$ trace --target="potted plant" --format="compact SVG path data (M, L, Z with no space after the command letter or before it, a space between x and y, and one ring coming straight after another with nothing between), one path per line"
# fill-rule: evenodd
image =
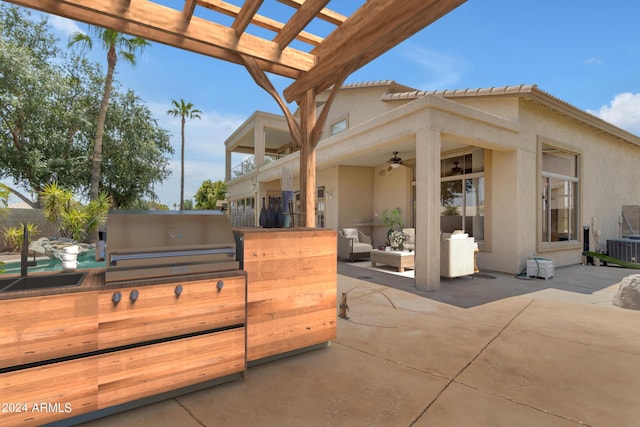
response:
M395 209L389 210L384 210L382 216L383 223L387 226L387 239L389 244L393 247L400 247L402 244L408 237L402 230L404 226L401 215L401 209L397 206Z

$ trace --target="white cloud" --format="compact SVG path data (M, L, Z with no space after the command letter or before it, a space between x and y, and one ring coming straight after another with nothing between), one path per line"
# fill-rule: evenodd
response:
M604 64L604 61L598 58L594 57L587 58L584 62L585 65L592 65L590 64L600 65Z
M598 111L588 111L591 113L617 126L635 134L640 135L640 93L633 94L631 93L623 93L615 96L609 105L602 106Z
M69 19L65 18L55 15L47 15L49 24L51 24L53 28L63 33L67 36L69 36L75 32L84 33L86 32L80 28L77 23Z
M462 59L450 54L440 52L432 49L414 45L409 45L403 51L404 55L424 69L429 80L420 85L424 90L437 90L450 88L460 81L462 72L469 67L468 63Z

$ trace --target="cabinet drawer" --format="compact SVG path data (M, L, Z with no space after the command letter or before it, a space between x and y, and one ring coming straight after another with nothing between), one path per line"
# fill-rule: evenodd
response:
M0 368L24 364L97 350L98 349L97 302L97 292L82 292L77 293L40 297L24 298L0 301Z
M0 394L3 406L0 410L0 426L37 426L72 417L97 410L97 372L98 360L96 356L86 358L62 362L10 372L3 373L0 378Z
M245 328L241 327L215 333L207 334L130 349L100 355L98 370L98 407L102 409L123 403L162 393L245 371L246 362L245 355Z
M244 276L234 276L221 279L206 279L159 285L148 285L137 287L117 288L100 292L98 299L98 324L99 348L103 349L113 347L231 326L245 323L246 280ZM119 302L113 302L119 298Z

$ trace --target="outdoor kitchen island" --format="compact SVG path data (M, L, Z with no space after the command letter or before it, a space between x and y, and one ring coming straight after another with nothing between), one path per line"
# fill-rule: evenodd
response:
M122 250L115 258L126 263L112 271L118 280L109 280L109 268L78 271L86 274L77 285L0 292L0 395L6 408L0 413L0 426L53 424L64 425L81 422L245 376L248 361L261 362L325 344L335 337L336 317L335 232L302 228L298 230L242 231L244 253L239 260L249 271L225 268L221 271L199 271L203 266L183 263L184 248L171 255L176 257L174 275L150 277L135 277L138 255ZM184 237L189 233L187 225L181 232L173 225L167 228L172 235ZM156 263L150 269L163 274L170 267ZM50 273L50 277L65 277L70 273ZM198 247L196 257L204 257L202 247ZM223 254L223 264L231 262ZM331 261L333 265L314 265ZM283 234L289 238L281 241Z

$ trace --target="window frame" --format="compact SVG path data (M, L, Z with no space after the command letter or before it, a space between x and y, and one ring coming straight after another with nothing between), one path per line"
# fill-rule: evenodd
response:
M330 124L329 128L329 132L330 136L333 136L345 131L349 128L349 122L348 117L343 117L337 120L336 120ZM336 126L344 123L344 127L340 127L336 132Z
M536 207L536 243L537 253L581 249L583 237L581 231L582 227L580 225L581 220L583 183L582 153L574 148L560 142L551 140L546 138L539 137L537 146L536 189L537 200ZM549 210L543 213L543 209L545 186L544 184L547 179L560 179L575 184L576 188L573 192L575 213L570 212L568 216L575 219L575 236L572 240L552 241L544 241L542 235L544 228L543 216L547 216L548 221ZM575 156L576 177L572 177L543 170L543 154L545 147L556 149L567 154Z
M480 244L486 243L488 237L487 232L488 215L487 210L487 179L487 150L480 147L469 147L466 149L442 154L440 158L441 166L440 187L444 182L461 181L463 189L467 180L482 180L483 192L484 195L482 208L483 212L481 216L483 221L482 228L483 234L481 239L474 235L474 240ZM472 156L475 151L482 151L482 171L465 170L463 166L459 174L451 175L446 174L442 165L449 159L459 157ZM463 202L462 205L463 211L461 217L461 228L467 232L472 232L465 229L466 218L473 218L473 215L467 215L470 206L467 202L467 194L463 190L462 195Z

